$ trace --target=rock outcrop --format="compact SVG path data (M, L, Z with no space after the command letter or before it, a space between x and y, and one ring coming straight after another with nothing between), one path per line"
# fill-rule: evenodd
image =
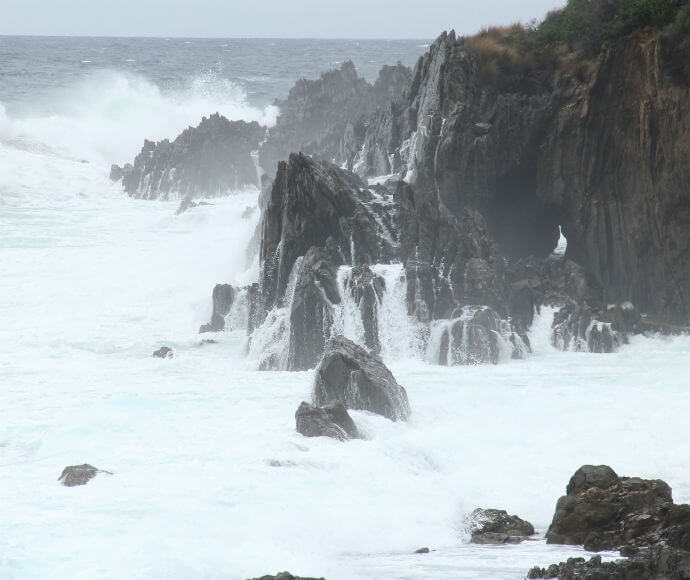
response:
M466 518L466 525L471 533L470 542L480 544L496 544L519 543L533 535L535 531L533 525L515 515L508 515L505 510L487 509L477 508Z
M111 179L122 179L124 189L130 196L146 199L160 199L213 196L224 195L230 191L259 186L259 175L251 152L257 150L266 130L256 122L230 121L217 113L203 118L198 127L190 127L184 131L172 142L167 139L156 143L147 140L132 164L127 164L122 168L115 166L111 169Z
M235 299L237 291L232 285L226 284L217 284L214 288L212 295L212 305L213 303L212 316L210 322L202 325L199 330L199 333L214 332L225 330L225 316L229 313Z
M567 494L558 500L553 520L546 534L547 543L584 545L587 550L614 549L637 540L663 525L667 514L672 505L671 488L662 480L646 480L635 477L619 477L610 467L585 465L574 474L567 487Z
M413 185L418 195L431 194L441 207L458 216L469 208L482 214L493 237L509 258L546 257L556 245L559 223L568 240L567 256L582 265L600 292L597 307L630 302L656 320L687 326L690 309L690 257L688 234L690 220L690 90L664 73L659 33L638 31L604 47L595 63L591 79L585 82L563 73L557 81L537 70L500 83L486 83L480 74L481 57L453 33L441 35L418 62L403 93L385 112L373 116L368 124L358 168L360 174L398 173Z
M112 473L108 471L98 469L89 464L81 464L83 465L68 466L64 468L58 480L63 486L70 487L84 485L99 474L103 473L112 475Z
M327 436L342 441L358 438L359 434L355 424L342 403L336 402L320 407L316 407L306 402L302 402L295 413L296 425L296 430L303 435L310 437Z
M399 63L395 66L384 66L373 86L358 75L353 63L348 60L338 69L323 73L319 79L313 80L301 79L296 82L286 99L275 101L281 113L275 126L270 129L268 136L259 153L259 162L264 171L271 175L276 171L278 162L286 160L291 152L301 152L351 169L364 129L364 125L369 115L386 106L399 94L410 75L410 69Z
M342 336L337 336L329 342L326 352L316 371L313 394L313 400L316 405L321 406L334 402L341 402L347 409L365 410L382 415L392 420L407 420L411 412L405 389L399 385L390 371L379 358Z
M552 578L577 579L614 577L639 580L665 579L678 580L690 577L690 506L686 504L673 504L670 486L660 480L647 480L635 477L619 477L610 467L585 465L572 476L567 488L567 494L558 500L555 514L546 536L548 543L582 544L587 549L592 551L619 549L621 555L630 558L604 564L598 556L587 562L583 558L571 559L564 563L543 568L536 566L529 573L528 578Z

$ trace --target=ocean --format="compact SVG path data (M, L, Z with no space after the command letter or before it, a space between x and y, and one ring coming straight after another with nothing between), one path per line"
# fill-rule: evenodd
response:
M336 580L521 579L530 567L585 554L581 548L547 545L542 538L571 474L583 464L609 464L619 474L664 479L672 486L675 502L690 502L690 337L638 336L614 354L559 352L548 341L553 309L542 308L530 333L533 356L486 366L440 367L416 347L401 297L390 293L385 304L384 360L408 393L413 413L409 423L395 423L364 411L351 412L365 438L345 443L323 438L307 439L295 432L294 411L310 395L314 372L260 372L238 324L203 344L197 328L211 317L211 290L218 281L244 285L257 279L256 264L247 266L244 252L259 219L256 190L237 192L176 216L177 201L132 200L107 178L111 164L132 161L145 139L171 138L216 110L230 118L275 123L274 98L284 98L297 77L313 78L349 58L370 82L383 64L414 63L429 41L33 38L0 38L0 578L23 580L92 579L238 580L284 570ZM476 507L501 508L531 521L540 533L537 540L509 546L469 545L463 518ZM82 487L66 488L56 482L64 466L86 462L109 471ZM150 354L164 344L174 349L175 358L160 360ZM395 277L395 266L378 266L384 274ZM430 554L412 554L425 545Z

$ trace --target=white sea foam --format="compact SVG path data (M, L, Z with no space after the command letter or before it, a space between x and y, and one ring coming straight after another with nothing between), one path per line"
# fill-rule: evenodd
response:
M495 366L441 367L427 364L395 346L405 312L399 293L400 266L374 266L387 282L391 318L382 354L407 392L414 412L409 423L395 423L362 411L352 415L367 439L343 443L324 438L306 439L294 431L294 413L301 400L309 400L313 373L255 372L255 362L244 356L245 332L240 328L215 335L217 344L202 344L196 329L210 318L212 286L219 281L243 285L257 278L256 267L245 272L245 249L259 216L241 217L258 193L247 192L174 216L175 203L127 199L104 175L110 146L124 153L129 127L120 143L107 143L116 130L94 112L118 111L114 97L91 95L99 102L90 113L7 121L0 152L0 379L2 391L0 410L0 577L11 579L241 579L284 570L336 580L424 578L522 578L531 564L547 564L582 551L535 542L509 547L479 547L463 543L462 516L477 506L504 508L534 522L543 532L572 472L583 463L608 463L621 474L664 478L673 488L676 501L690 501L688 399L690 336L665 339L638 337L612 355L563 353L551 348L548 336L554 311L542 308L530 335L536 356ZM84 462L115 472L69 490L55 481L64 466ZM62 135L90 119L108 130L85 137ZM173 360L154 359L150 353L164 343L176 351ZM162 132L197 119L159 121ZM145 85L136 95L151 94L150 107L163 97ZM425 544L438 552L416 557L410 552ZM90 143L96 148L87 164L78 160ZM118 118L142 119L145 106Z
M86 79L71 86L54 91L49 108L50 114L45 113L45 105L40 111L22 110L11 122L14 138L31 149L48 147L57 153L105 165L131 161L140 149L145 138L156 140L175 137L188 125L197 125L203 116L218 112L233 120L257 121L268 126L274 125L278 110L272 105L262 110L250 105L243 90L237 84L219 77L211 71L192 80L186 89L166 94L154 84L144 78L119 71L93 71ZM9 122L0 110L0 140Z

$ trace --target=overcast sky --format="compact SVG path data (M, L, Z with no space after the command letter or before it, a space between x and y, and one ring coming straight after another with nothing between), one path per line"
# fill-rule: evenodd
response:
M273 0L0 0L0 34L49 35L181 36L224 37L359 38L433 38L442 31L453 28L460 34L473 33L484 25L502 24L542 17L548 11L564 4L565 0Z

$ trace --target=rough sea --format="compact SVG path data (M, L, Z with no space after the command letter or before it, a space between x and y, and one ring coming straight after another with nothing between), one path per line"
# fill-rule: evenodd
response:
M283 570L335 580L396 580L521 579L533 564L546 565L583 552L580 548L546 545L542 537L571 474L583 464L609 464L618 474L664 479L672 486L675 502L690 502L690 337L637 337L614 354L564 353L553 350L548 339L553 310L542 308L530 335L535 354L524 360L505 360L495 366L443 367L432 365L408 338L403 300L390 295L385 310L392 330L385 335L384 359L408 393L413 413L410 423L395 423L360 410L351 413L367 438L343 444L326 438L307 439L295 432L294 413L301 400L309 400L313 373L259 372L246 349L246 334L240 327L214 336L215 344L202 344L197 328L211 317L211 290L218 281L243 285L256 279L256 265L246 267L245 250L258 219L257 191L239 192L176 216L177 202L132 200L108 179L109 165L133 160L145 139L171 138L216 110L230 118L273 123L278 112L272 100L283 97L298 77L312 78L351 57L360 73L373 82L382 64L413 63L426 49L427 41L236 40L24 38L0 37L0 578L23 580L201 580L239 580ZM476 507L505 509L535 523L539 539L511 546L468 545L463 518ZM66 488L56 482L64 466L87 462L109 471L82 487ZM174 359L154 359L150 353L164 344L174 349ZM433 550L428 554L412 554L423 545Z

